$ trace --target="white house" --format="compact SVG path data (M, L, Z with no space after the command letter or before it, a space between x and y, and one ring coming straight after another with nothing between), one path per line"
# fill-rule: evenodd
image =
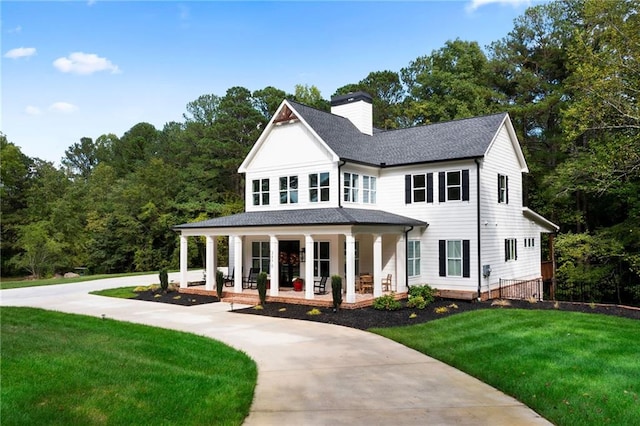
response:
M229 270L234 271L233 292L243 292L243 278L252 266L270 274L270 296L275 296L298 275L308 284L322 276L341 275L346 288L346 303L355 303L358 277L363 271L373 275L373 297L383 295L383 281L390 273L393 291L404 292L410 285L429 284L445 295L464 298L491 297L501 279L535 280L541 276L540 233L556 232L557 226L524 206L522 202L522 176L528 169L509 116L503 113L405 129L382 131L372 127L372 99L367 93L359 92L332 98L331 114L288 100L284 100L239 168L246 178L245 213L175 226L180 233L181 287L186 287L188 236L207 236L206 289L214 290L216 236L229 236ZM306 285L304 297L311 300L315 297L312 285Z

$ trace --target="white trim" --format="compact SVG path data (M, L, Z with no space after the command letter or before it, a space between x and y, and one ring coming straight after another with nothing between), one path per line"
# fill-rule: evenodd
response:
M557 232L560 228L560 227L537 213L527 207L523 207L522 210L524 216L529 219L535 222L539 225L551 232Z

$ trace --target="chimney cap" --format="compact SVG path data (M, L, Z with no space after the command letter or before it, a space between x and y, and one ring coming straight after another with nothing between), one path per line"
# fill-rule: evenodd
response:
M368 93L361 91L356 92L351 92L347 94L343 95L331 96L331 107L342 105L359 101L363 101L372 104L372 97Z

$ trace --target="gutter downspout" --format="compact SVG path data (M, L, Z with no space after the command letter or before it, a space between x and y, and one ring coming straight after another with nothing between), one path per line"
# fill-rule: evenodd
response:
M480 206L480 162L478 158L475 158L474 161L476 163L477 177L477 186L476 190L477 194L477 248L478 288L478 296L477 294L478 301L481 301L481 292L482 276L481 253L481 236L480 215L481 211ZM490 287L489 289L489 298L490 296Z
M409 288L409 284L408 263L408 233L412 231L415 228L412 225L409 229L404 231L405 241L405 281L407 289Z
M342 198L341 181L342 177L341 176L341 167L346 164L346 160L340 160L341 163L338 164L338 207L340 208L342 207L341 202Z

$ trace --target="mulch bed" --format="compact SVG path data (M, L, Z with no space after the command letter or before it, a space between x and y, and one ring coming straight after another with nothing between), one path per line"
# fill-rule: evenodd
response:
M193 294L180 293L176 291L169 291L165 293L160 290L148 290L146 291L137 292L138 296L132 299L136 300L140 300L180 305L185 306L191 306L219 302L218 297Z
M315 308L320 310L321 315L309 315L308 312L315 307L303 305L291 305L280 303L267 303L262 309L248 308L233 311L238 313L314 321L345 326L364 330L375 327L388 327L418 324L464 312L481 309L534 309L572 311L620 316L640 320L640 309L620 307L559 302L556 309L555 302L543 302L531 303L527 301L509 301L511 306L502 306L492 305L493 301L481 302L474 302L440 299L429 305L423 310L404 308L397 311L380 311L370 307L350 310L344 309L335 312L330 308ZM447 313L436 313L436 308L448 307ZM410 317L412 313L416 314L415 318Z
M331 308L327 308L279 303L267 303L260 310L253 307L233 310L236 313L305 320L340 325L363 330L375 327L390 327L417 324L426 322L463 312L481 309L530 309L553 310L593 313L617 316L640 320L640 308L619 307L614 305L594 305L578 303L546 301L534 303L526 301L510 300L510 306L501 306L495 305L495 301L479 302L472 302L455 300L439 299L422 310L405 308L406 301L402 301L403 308L396 311L384 311L376 310L370 307L358 309L341 309L336 312ZM163 292L159 290L140 291L134 300L141 300L190 306L219 302L217 296L209 296L180 293L176 291ZM315 308L320 311L320 315L309 315L308 312ZM447 312L441 313L436 313L437 308L447 307ZM415 317L411 318L413 312Z

